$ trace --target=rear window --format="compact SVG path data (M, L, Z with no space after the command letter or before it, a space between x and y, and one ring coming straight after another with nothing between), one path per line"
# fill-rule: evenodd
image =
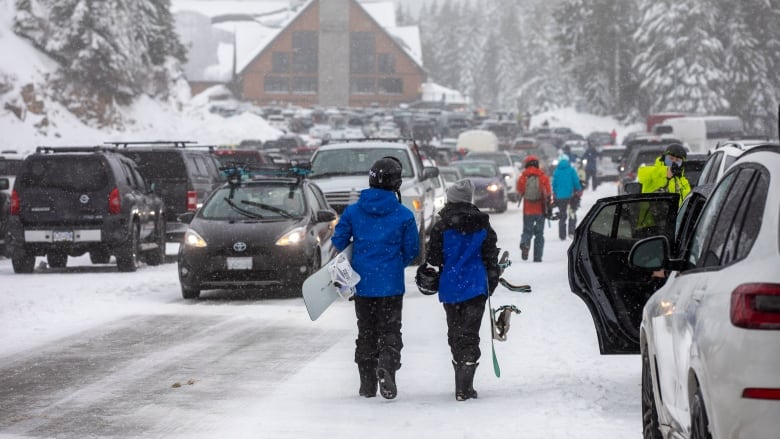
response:
M178 180L187 178L186 169L180 153L174 150L170 151L145 151L128 149L130 150L121 150L122 154L136 162L140 171L147 180Z
M503 154L490 154L474 153L470 153L466 155L468 159L483 160L491 160L499 166L512 166L511 159L507 155Z
M18 174L21 168L22 160L14 160L0 159L0 175L9 176L14 176Z
M90 192L104 189L109 183L108 165L100 156L51 156L31 158L18 177L19 188L54 188L76 192Z
M633 164L634 169L638 168L642 166L652 166L655 164L655 160L661 155L661 151L647 151L638 153L636 158Z

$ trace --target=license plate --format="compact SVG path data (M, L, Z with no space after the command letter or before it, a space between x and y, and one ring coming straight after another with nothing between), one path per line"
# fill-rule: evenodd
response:
M227 263L227 268L230 270L248 270L252 269L252 257L229 257L226 259Z
M53 231L52 240L55 242L73 241L73 237L74 235L72 231Z

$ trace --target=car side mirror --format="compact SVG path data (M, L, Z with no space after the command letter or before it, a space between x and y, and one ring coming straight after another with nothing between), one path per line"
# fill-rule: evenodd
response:
M642 184L638 182L627 182L629 183L625 183L624 189L626 194L640 194L642 190Z
M653 236L639 241L634 244L629 253L628 260L630 265L634 268L646 270L659 270L665 267L669 257L669 244L666 236Z
M424 167L423 170L421 181L424 180L437 177L439 175L439 171L438 167Z
M195 213L196 212L186 212L177 216L177 221L182 223L189 224L194 219Z
M337 219L337 216L335 212L327 210L318 210L316 216L316 220L318 223L325 222L329 222Z
M0 190L6 190L10 188L10 180L7 178L0 178Z

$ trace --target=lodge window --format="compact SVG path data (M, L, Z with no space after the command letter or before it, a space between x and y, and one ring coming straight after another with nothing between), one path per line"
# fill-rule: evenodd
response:
M395 59L393 54L386 54L382 53L384 54L379 54L377 59L378 63L378 72L385 74L391 74L395 73Z
M350 35L350 73L376 73L376 53L375 34L372 32L352 32Z
M292 59L292 69L293 73L306 73L310 74L317 73L318 67L318 39L317 32L311 31L296 31L292 33L292 44L293 48Z
M287 77L277 76L266 76L264 79L264 91L268 93L289 93L289 81Z
M403 94L403 82L402 78L390 77L382 78L378 81L379 93L384 94Z
M272 52L272 73L288 73L290 65L289 64L289 53L283 52Z
M376 82L374 78L357 77L359 78L351 78L350 85L350 90L351 94L376 94Z
M292 77L292 92L296 94L317 94L318 81L316 77Z

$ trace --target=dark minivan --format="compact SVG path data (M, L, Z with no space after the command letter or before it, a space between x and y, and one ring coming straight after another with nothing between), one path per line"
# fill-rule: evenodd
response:
M162 196L166 206L167 232L166 241L171 242L181 242L188 226L178 221L178 216L187 212L195 212L202 204L211 192L224 181L219 169L220 165L209 148L199 147L188 141L158 141L154 142L109 142L117 147L118 152L136 162L141 172L147 180L154 184L157 192Z

